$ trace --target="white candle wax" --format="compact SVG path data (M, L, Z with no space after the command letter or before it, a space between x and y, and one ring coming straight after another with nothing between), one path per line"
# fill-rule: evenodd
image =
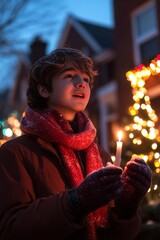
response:
M116 146L116 153L115 164L116 166L120 166L121 162L122 147L123 144L121 140L122 138L122 133L120 130L118 133L118 140Z

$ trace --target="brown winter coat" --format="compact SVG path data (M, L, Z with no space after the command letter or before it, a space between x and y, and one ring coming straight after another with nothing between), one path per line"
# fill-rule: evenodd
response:
M65 189L69 187L67 181L67 175L64 170L63 165L54 147L39 139L28 135L23 135L23 136L7 142L0 149L0 240L51 240L49 239L60 240L64 239L69 240L84 240L83 234L84 234L85 219L79 222L76 222L68 205ZM118 220L111 212L109 219L109 229L104 239L111 240L121 239L126 240L134 239L138 232L140 227L141 219L139 212L131 220L126 221ZM111 161L107 154L105 161Z

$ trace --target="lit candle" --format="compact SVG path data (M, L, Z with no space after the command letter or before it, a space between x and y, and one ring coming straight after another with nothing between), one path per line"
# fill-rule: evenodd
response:
M120 130L118 133L118 140L116 146L116 153L115 164L116 166L120 166L121 162L122 147L123 144L121 140L122 140L122 133Z

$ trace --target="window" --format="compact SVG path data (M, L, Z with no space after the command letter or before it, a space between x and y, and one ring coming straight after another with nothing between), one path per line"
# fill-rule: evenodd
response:
M134 49L135 65L137 65L141 63L147 63L152 59L159 53L158 34L157 14L156 9L156 5L154 1L152 1L144 5L135 11L134 11L132 15L133 43Z

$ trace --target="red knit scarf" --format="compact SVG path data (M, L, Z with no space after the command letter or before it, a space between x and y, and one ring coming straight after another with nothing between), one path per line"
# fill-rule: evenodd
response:
M96 130L91 121L84 113L80 112L76 114L76 119L78 127L78 133L74 133L68 121L63 118L64 117L55 110L49 111L45 111L41 112L32 110L33 109L28 108L25 113L25 118L24 116L21 122L21 127L22 131L26 133L35 135L39 137L49 143L53 142L57 144L64 165L68 174L71 186L71 187L75 187L79 185L84 179L80 165L74 152L74 150L84 150L86 158L85 159L86 162L85 167L86 175L94 171L103 167L102 160L101 160L97 146L94 141L96 134ZM106 225L107 211L106 207L103 207L89 214L87 218L88 228L88 239L92 240L96 239L95 234L95 230L98 226L103 227Z

